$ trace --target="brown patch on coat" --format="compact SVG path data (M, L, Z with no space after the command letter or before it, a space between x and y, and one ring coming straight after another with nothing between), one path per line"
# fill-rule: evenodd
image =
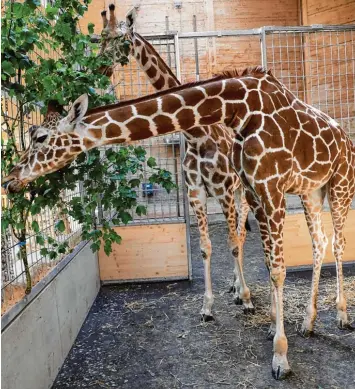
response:
M105 132L106 138L114 138L119 137L122 133L122 132L118 125L113 123L109 123L105 128Z
M171 118L165 115L158 115L153 119L155 124L157 125L157 129L159 133L160 134L164 134L169 132L173 132L175 129L173 122Z
M158 109L157 101L153 100L150 100L152 101L142 103L138 103L136 106L137 111L138 115L147 116L149 117L150 116L156 113Z
M102 129L89 129L88 131L89 135L96 139L101 139L102 137Z
M165 77L164 79L163 75L159 75L161 76L153 83L153 85L157 90L161 90L165 84Z
M192 109L188 108L186 108L179 111L179 112L176 116L181 127L181 129L186 130L194 126L195 122L195 115Z
M150 129L150 124L148 120L140 118L134 118L126 124L127 127L131 133L130 138L132 141L137 140L146 139L152 136L153 136L153 134Z
M182 103L181 102L177 97L170 95L168 95L162 99L162 108L163 112L169 113L173 113L177 111L178 109L182 107Z
M152 79L155 78L156 74L157 76L157 71L156 67L152 65L147 71L146 69L146 73L148 77Z

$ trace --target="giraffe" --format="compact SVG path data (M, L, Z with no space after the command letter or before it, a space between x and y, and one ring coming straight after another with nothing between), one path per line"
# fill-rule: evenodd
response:
M333 223L334 235L332 244L337 266L337 297L336 302L338 326L343 329L350 327L343 287L342 258L345 246L344 225L355 190L355 148L350 139L334 119L300 100L272 75L270 71L257 67L240 73L230 72L213 79L184 85L126 102L100 107L87 111L88 97L84 94L75 101L67 116L59 121L54 128L40 127L48 135L37 138L3 182L8 191L16 192L38 177L57 170L74 160L81 153L94 147L144 139L173 132L186 131L197 126L204 126L222 123L235 131L235 139L232 156L232 162L246 189L246 197L259 223L266 263L270 277L272 303L271 328L274 333L273 344L272 374L275 379L283 379L291 372L287 357L288 345L283 322L283 288L286 275L286 269L283 256L283 228L285 216L285 193L291 193L300 195L304 205L313 245L314 266L311 296L304 320L304 331L311 331L317 311L316 304L319 275L325 250L326 240L320 217L324 193L328 196Z
M200 237L200 246L203 259L204 268L205 290L203 306L201 310L202 320L208 321L213 320L212 307L214 298L212 289L211 272L211 263L212 247L209 235L207 209L207 198L212 195L220 204L228 226L228 245L234 259L234 282L231 289L234 293L234 303L244 305L244 313L254 313L254 307L250 298L250 291L246 284L243 273L243 248L246 236L246 225L249 207L245 199L243 188L239 179L232 166L228 163L233 143L232 135L224 125L214 125L193 128L183 133L186 143L186 152L183 164L183 168L189 202L196 216ZM118 22L115 15L115 5L111 3L109 7L110 16L108 20L104 10L101 14L103 21L103 36L107 37L104 45L109 45L110 37L125 36L125 40L131 42L130 52L146 75L149 81L158 92L180 85L180 82L168 66L150 43L134 31L137 13L135 7L126 14L126 22ZM116 57L120 57L121 53L117 52ZM106 46L102 46L103 53ZM235 194L238 201L235 201Z

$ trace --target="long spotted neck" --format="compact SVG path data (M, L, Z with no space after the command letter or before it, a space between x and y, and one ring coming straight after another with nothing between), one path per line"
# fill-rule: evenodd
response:
M242 127L250 113L254 111L253 100L248 101L248 90L257 88L259 78L246 78L240 79L230 78L202 82L191 85L182 86L119 104L92 109L77 127L77 133L87 140L86 147L90 148L99 146L139 140L180 131L186 131L198 126L203 126L223 123L228 126L237 127Z
M134 32L131 36L132 45L131 54L136 60L140 67L146 74L150 82L157 91L162 91L180 85L180 83L169 67L150 43L140 35Z

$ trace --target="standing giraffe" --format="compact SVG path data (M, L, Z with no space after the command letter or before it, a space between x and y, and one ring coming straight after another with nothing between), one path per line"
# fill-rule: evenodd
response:
M277 379L285 378L290 372L287 356L288 345L283 322L283 289L286 271L283 255L283 228L285 216L285 193L299 194L302 198L313 243L314 269L313 273L311 299L306 311L303 331L311 331L316 314L316 302L320 270L325 251L326 240L320 217L324 194L327 193L334 227L333 250L337 265L337 320L339 328L347 328L349 324L343 287L342 260L345 245L344 226L350 205L355 192L355 160L354 145L335 120L298 99L270 73L260 68L247 70L241 75L231 72L214 79L185 85L133 100L97 108L87 111L88 99L86 94L75 101L67 117L61 119L54 128L41 127L48 135L37 138L3 182L9 191L17 191L38 177L57 170L74 160L81 152L100 146L138 140L203 126L221 123L235 130L236 140L233 150L233 164L245 186L247 199L259 223L265 255L265 261L269 270L272 294L272 321L271 330L274 334L274 353L272 363L272 374Z
M250 291L246 284L243 273L243 248L246 236L246 223L249 209L240 180L229 162L233 141L231 134L224 125L212 125L214 126L195 127L183 133L186 141L186 153L183 163L189 201L197 219L200 236L200 245L204 266L205 292L203 306L201 310L202 319L206 321L213 319L212 313L213 297L211 275L211 259L212 249L208 230L207 207L207 199L209 195L214 197L219 203L227 222L229 235L228 244L235 261L234 276L234 300L236 304L243 304L245 313L254 313L254 308L250 298ZM100 52L105 52L106 48L112 46L111 41L118 36L125 36L127 41L131 42L130 52L146 75L149 81L157 91L163 91L181 84L168 66L150 43L134 31L136 16L135 7L126 14L126 22L118 22L115 16L115 4L110 4L109 9L110 16L108 20L104 10L101 14L103 21L103 44ZM235 195L237 195L237 214L236 209ZM117 52L116 58L120 57L121 53Z

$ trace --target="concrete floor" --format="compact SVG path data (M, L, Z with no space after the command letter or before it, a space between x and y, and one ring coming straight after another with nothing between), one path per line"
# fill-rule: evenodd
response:
M212 389L223 388L285 388L336 389L355 388L355 333L338 331L335 321L336 311L333 303L327 308L320 310L316 325L314 338L303 339L297 332L299 320L291 317L290 311L296 317L303 314L306 301L298 301L296 307L288 306L295 300L286 301L285 325L289 343L289 360L294 375L282 382L275 382L271 376L272 342L266 340L268 316L259 313L268 309L267 274L263 264L263 257L259 235L253 224L253 232L248 234L245 252L245 273L261 323L255 325L255 318L243 314L240 306L234 306L231 295L227 293L232 277L232 260L228 252L226 240L226 227L224 223L216 223L210 228L213 247L213 285L215 296L214 314L216 321L211 323L201 323L199 315L204 288L202 262L199 251L199 236L196 228L192 227L193 282L184 282L103 287L100 292L54 384L52 389L77 388L167 389L176 388ZM298 291L307 293L310 286L309 274L297 274L288 276L287 287L297 295ZM326 271L320 283L333 281L332 276ZM349 310L354 319L355 301L349 301ZM350 268L345 273L354 274L354 269ZM321 288L321 294L326 292Z

